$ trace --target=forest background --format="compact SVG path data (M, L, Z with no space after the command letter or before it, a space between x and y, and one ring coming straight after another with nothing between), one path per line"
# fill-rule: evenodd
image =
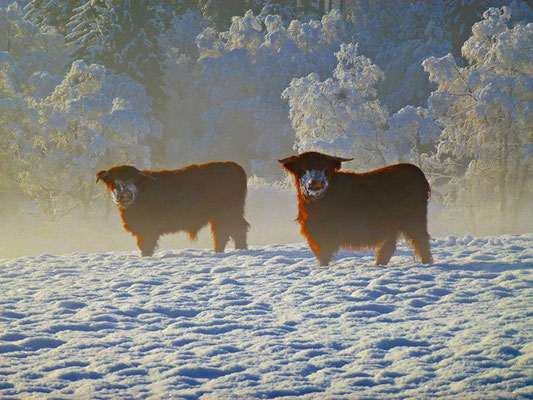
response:
M284 0L173 0L38 0L24 1L0 0L0 257L79 251L134 250L134 240L123 231L116 211L104 186L95 184L95 172L119 164L132 164L140 168L169 169L215 160L233 160L241 164L249 175L247 210L251 245L301 241L296 222L296 191L276 160L299 151L315 150L355 158L343 168L362 171L398 162L412 162L423 169L432 184L429 224L432 235L482 235L533 231L533 11L525 0ZM163 239L162 247L190 246L184 236ZM199 236L196 246L211 246L208 230Z

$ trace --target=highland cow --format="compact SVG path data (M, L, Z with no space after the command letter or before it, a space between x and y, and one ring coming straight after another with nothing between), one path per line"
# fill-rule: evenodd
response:
M364 173L348 172L340 172L341 163L352 159L331 156L315 152L308 152L278 160L285 169L294 175L298 194L298 215L297 219L301 226L301 233L307 240L320 265L328 265L339 248L360 249L376 248L376 265L387 265L396 249L396 241L402 235L408 240L423 263L432 263L432 258L427 227L427 209L430 192L430 186L423 173L419 168L411 164L397 164Z
M118 207L125 229L135 236L142 256L152 256L161 235L182 231L187 232L190 238L194 239L201 228L210 223L214 241L214 250L219 253L223 252L229 239L233 239L236 249L246 249L248 224L244 217L244 210L247 188L246 175L242 167L233 162L214 162L200 165L193 165L177 170L152 171L146 170L142 171L132 166L118 166L97 173L97 183L100 179L105 183Z

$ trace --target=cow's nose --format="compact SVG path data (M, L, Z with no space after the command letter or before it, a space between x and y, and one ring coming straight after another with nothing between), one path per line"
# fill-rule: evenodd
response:
M321 180L312 180L309 184L309 189L314 190L319 190L323 189L324 185L324 182Z

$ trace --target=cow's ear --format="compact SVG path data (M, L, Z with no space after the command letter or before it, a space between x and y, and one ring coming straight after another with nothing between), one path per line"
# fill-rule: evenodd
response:
M278 162L282 164L283 168L284 168L288 171L296 174L297 172L300 168L300 158L297 156L291 156L278 160Z
M327 161L331 168L335 170L339 170L341 167L341 163L353 160L353 158L346 158L333 156L325 155Z
M106 181L106 176L107 178L108 171L104 170L101 170L96 174L97 178L96 182L100 181L101 180Z

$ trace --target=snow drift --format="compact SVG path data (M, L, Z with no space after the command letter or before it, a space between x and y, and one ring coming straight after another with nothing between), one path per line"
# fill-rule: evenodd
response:
M532 398L531 373L532 358L533 234L480 238L441 238L433 241L435 264L427 266L412 263L412 251L402 245L388 267L375 267L372 252L341 252L332 268L318 267L312 254L305 244L275 245L216 255L210 250L192 249L156 252L153 258L140 258L136 252L55 255L0 260L0 284L2 294L0 315L0 398L152 399L287 398L317 399Z

